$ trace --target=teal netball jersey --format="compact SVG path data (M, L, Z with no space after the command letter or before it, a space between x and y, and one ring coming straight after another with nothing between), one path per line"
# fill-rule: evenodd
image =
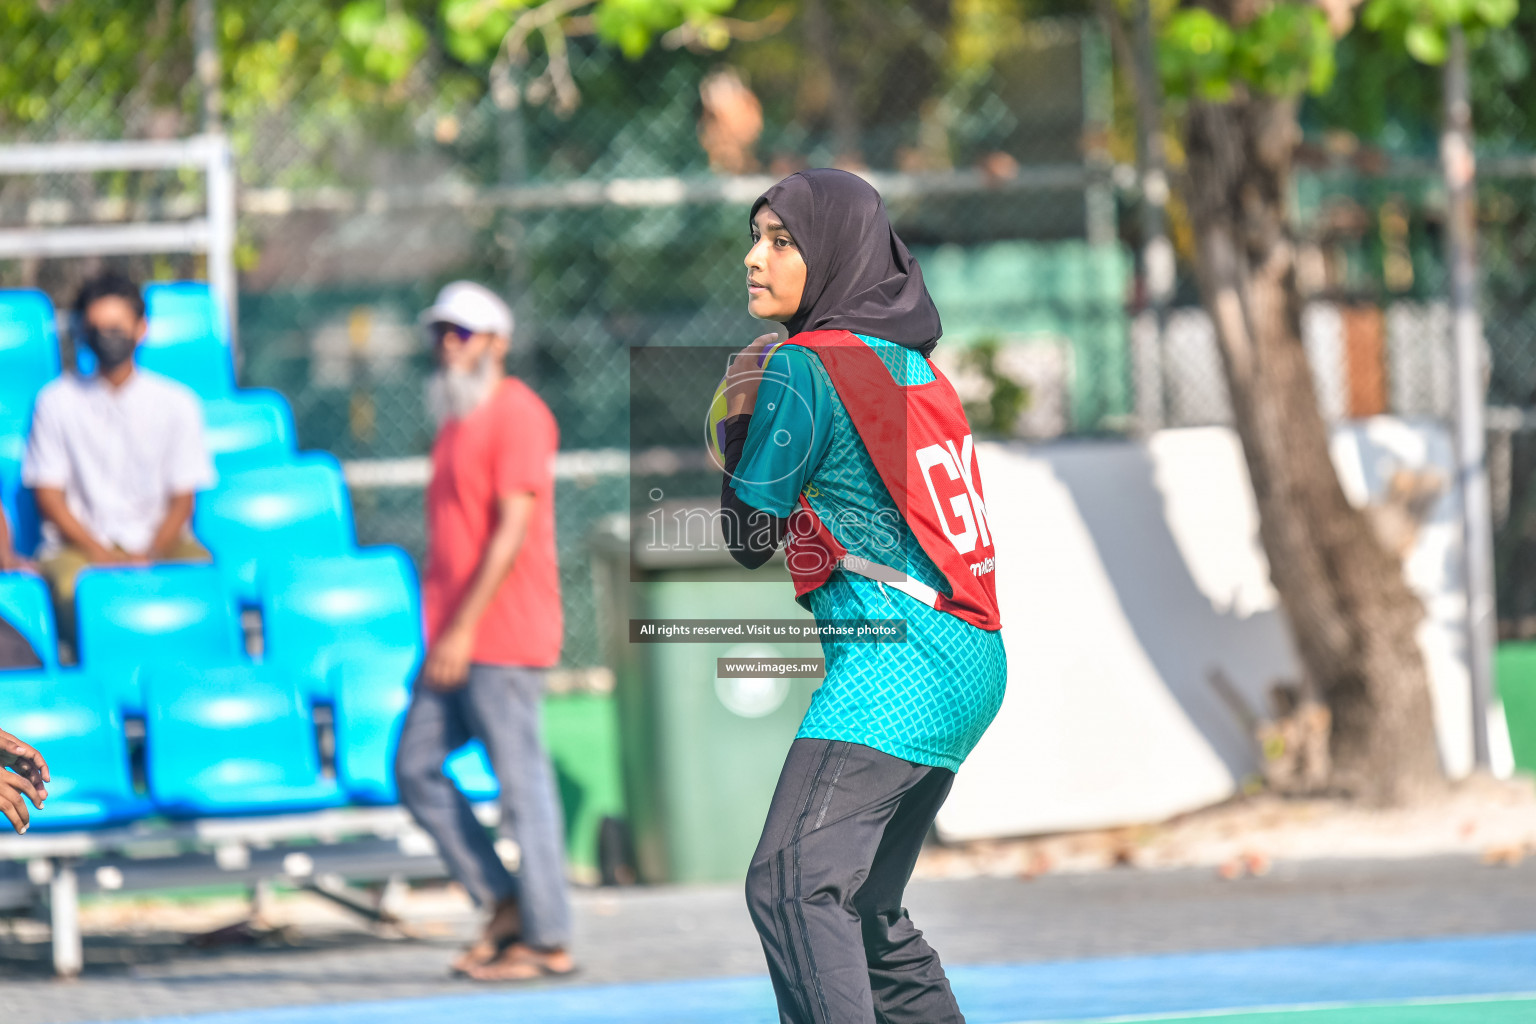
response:
M842 618L905 619L906 643L823 642L827 676L815 693L797 737L855 742L913 762L957 771L994 717L1005 693L1006 661L1001 636L931 607L894 588L838 568L825 584L799 599L819 620ZM950 589L941 572L926 555L892 499L818 356L804 347L783 346L769 358L758 394L746 442L731 483L742 501L781 517L790 516L801 495L849 552L898 569L947 595ZM859 336L876 352L897 383L906 386L932 382L933 370L920 353L879 339Z

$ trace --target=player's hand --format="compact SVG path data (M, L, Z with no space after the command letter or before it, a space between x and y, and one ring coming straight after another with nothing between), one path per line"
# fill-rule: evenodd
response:
M0 754L10 770L0 770L0 809L18 834L26 832L30 819L27 800L36 808L42 809L47 796L46 784L50 779L50 771L40 752L0 729Z
M734 357L728 371L729 383L726 390L727 417L752 413L763 370L761 363L763 350L779 340L778 333L770 333L758 337Z
M474 636L473 631L451 626L430 647L423 668L423 677L428 686L439 691L451 691L463 686L467 679L470 662L473 654Z

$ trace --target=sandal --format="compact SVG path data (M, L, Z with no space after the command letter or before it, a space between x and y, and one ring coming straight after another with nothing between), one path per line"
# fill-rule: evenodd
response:
M483 936L464 950L450 963L449 972L453 975L467 975L473 968L487 964L497 958L504 950L518 941L516 936L506 940L496 940Z
M450 964L450 975L466 975L472 968L492 962L506 950L521 940L521 920L517 900L510 898L497 904L480 937L472 944L464 949Z
M470 968L465 972L472 980L488 982L519 982L569 976L577 972L578 968L568 952L562 949L544 951L518 943L509 946L490 961Z

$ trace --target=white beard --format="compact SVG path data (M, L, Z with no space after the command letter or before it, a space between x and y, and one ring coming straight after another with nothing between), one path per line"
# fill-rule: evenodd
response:
M429 412L439 427L449 421L465 417L479 407L491 394L496 383L493 364L488 357L481 360L474 370L437 369L428 380L426 387L426 401Z

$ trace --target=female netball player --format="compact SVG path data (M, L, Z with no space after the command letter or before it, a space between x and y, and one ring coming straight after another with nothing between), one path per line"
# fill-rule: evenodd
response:
M879 194L860 178L837 170L810 170L787 177L758 199L750 214L752 245L745 259L750 314L785 325L788 341L766 334L735 357L727 393L722 510L732 554L747 567L762 565L783 538L798 600L825 626L848 619L905 622L904 642L823 639L827 670L788 755L748 875L746 897L762 942L783 1022L803 1024L955 1024L963 1020L937 955L906 915L902 897L921 846L959 768L994 716L1004 695L1006 667L993 580L994 551L969 427L952 386L928 360L942 329L916 262L891 228Z

